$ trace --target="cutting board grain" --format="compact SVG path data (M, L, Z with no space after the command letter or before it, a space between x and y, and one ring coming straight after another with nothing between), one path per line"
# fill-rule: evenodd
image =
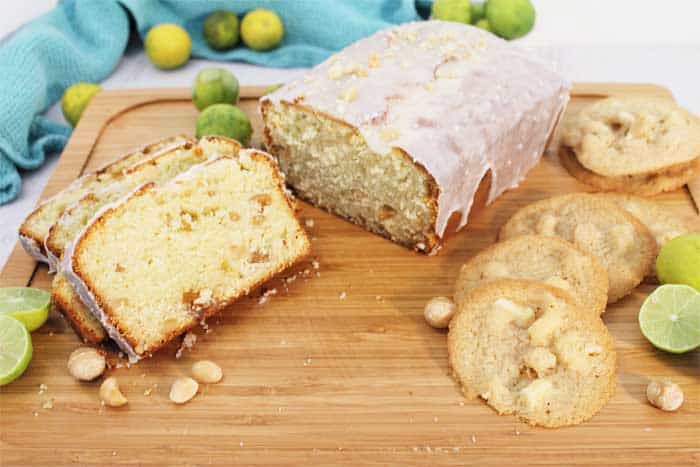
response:
M520 187L506 193L492 205L473 214L467 228L450 236L445 248L433 258L415 254L301 202L299 207L313 241L313 257L265 288L277 291L261 304L260 290L210 322L210 331L198 330L196 346L176 360L177 343L133 367L113 369L130 403L123 409L101 408L97 393L98 383L78 383L66 371L67 355L80 343L65 321L54 312L46 325L33 335L35 356L25 376L0 391L0 463L4 465L122 464L363 465L652 465L685 466L700 464L700 351L674 356L655 350L640 334L636 319L638 308L654 285L643 285L603 316L615 339L618 353L617 393L607 406L591 420L576 427L553 430L529 427L508 416L498 416L481 401L464 401L448 370L445 333L428 327L421 316L424 303L435 295L450 295L460 264L495 240L498 229L519 206L553 194L589 190L566 173L551 149ZM177 133L192 134L197 113L189 100L189 90L102 91L90 105L68 144L43 195L50 196L81 174L136 146ZM188 374L191 363L208 357L223 366L225 377L221 384L204 386L196 399L181 407L168 401L169 386L176 377ZM594 99L610 95L673 97L666 89L644 84L577 84L569 112ZM49 290L50 278L47 272L17 247L0 277L0 285L30 285ZM647 405L644 392L649 378L669 378L681 384L688 400L678 413L664 413ZM686 190L680 190L656 198L680 214L698 217ZM259 144L260 124L255 102L262 88L244 88L241 105L255 121L255 144Z

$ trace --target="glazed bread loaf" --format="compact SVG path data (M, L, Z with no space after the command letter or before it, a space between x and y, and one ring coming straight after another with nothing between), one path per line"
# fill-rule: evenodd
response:
M505 190L516 186L537 162L568 99L568 83L548 67L512 45L480 29L452 22L427 21L400 25L357 42L313 69L307 76L282 87L261 99L265 145L278 160L289 184L300 197L405 246L428 253L438 249L452 214L459 215L458 229L465 225L478 187L487 179L489 203Z
M86 174L74 181L71 185L40 204L27 217L20 227L19 232L20 242L29 255L38 261L49 263L43 243L50 228L60 217L66 209L89 193L98 190L122 177L126 169L135 164L149 159L188 140L183 135L164 139L134 151L124 156L96 171Z
M236 156L241 148L238 142L227 138L216 136L209 136L201 139L196 143L189 141L165 151L146 161L141 162L125 170L122 178L109 184L101 191L90 192L79 201L65 211L59 220L52 226L45 242L47 255L51 263L57 263L67 245L76 237L91 218L104 206L118 200L145 182L164 183L196 164L202 163L210 158L222 155ZM94 343L102 341L106 336L96 319L82 303L75 292L59 271L53 285L52 294L53 301L84 341Z
M293 204L284 187L284 181L277 165L268 154L254 150L243 150L236 156L223 156L196 166L163 185L145 184L117 203L106 206L96 215L64 253L62 268L83 301L102 324L111 338L134 360L147 356L169 341L225 307L308 254L311 245L295 216Z

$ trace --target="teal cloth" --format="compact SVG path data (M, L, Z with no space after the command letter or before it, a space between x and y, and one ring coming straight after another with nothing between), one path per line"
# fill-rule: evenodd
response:
M0 148L0 206L17 197L21 190L20 170L32 170L42 165L48 153L62 150L70 135L70 128L44 119L40 114L60 99L65 89L77 81L99 82L108 76L117 65L129 42L131 16L141 39L154 24L169 22L180 24L188 30L193 40L193 56L215 60L228 61L235 60L273 67L301 67L315 65L334 52L359 39L390 25L419 19L419 12L424 13L430 4L428 0L249 0L63 0L52 11L23 27L0 44ZM217 52L206 46L201 33L202 22L210 12L221 9L232 11L240 15L256 7L267 7L277 12L284 21L286 34L282 45L273 51L262 53L240 47L224 52Z

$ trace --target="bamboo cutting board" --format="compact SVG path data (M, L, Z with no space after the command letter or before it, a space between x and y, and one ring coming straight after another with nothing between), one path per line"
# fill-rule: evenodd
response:
M498 229L518 207L550 195L589 189L565 173L551 150L520 187L501 196L493 205L472 214L468 228L451 236L437 257L420 256L301 202L301 212L313 239L313 257L264 288L277 291L264 301L260 290L210 322L210 332L199 329L196 346L176 360L177 343L135 366L113 370L130 402L122 409L101 408L97 392L99 383L78 383L66 371L67 356L80 343L66 322L54 312L46 325L33 334L34 358L24 377L0 390L0 465L126 464L153 465L255 464L438 465L700 465L700 351L675 356L655 350L641 335L636 318L640 305L654 285L644 285L603 315L614 337L618 354L617 393L607 406L591 420L575 427L554 430L530 427L509 416L499 416L481 401L465 401L448 373L445 332L432 329L422 319L423 304L433 296L450 295L460 264L495 240ZM134 147L175 133L193 134L196 114L187 90L102 91L85 112L44 192L46 198L65 186L85 170L91 170ZM203 387L195 400L177 407L168 400L169 386L177 376L187 375L193 361L208 358L223 366L225 377L220 384ZM667 90L652 85L630 84L576 85L569 112L575 112L583 104L607 95L673 97ZM28 285L49 290L50 276L17 246L0 277L0 285ZM664 377L682 385L687 401L678 413L664 413L648 405L644 392L649 379ZM686 190L658 196L658 200L680 214L698 217ZM243 88L241 105L255 122L254 146L260 142L260 120L255 109L262 88Z

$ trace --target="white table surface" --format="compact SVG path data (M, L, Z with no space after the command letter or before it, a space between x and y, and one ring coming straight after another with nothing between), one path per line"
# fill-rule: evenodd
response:
M651 82L669 87L682 105L700 114L700 32L696 24L700 11L700 1L694 0L586 0L533 0L538 16L535 29L518 43L538 53L557 60L563 73L573 81ZM102 84L105 89L151 87L189 87L198 70L213 63L205 60L192 60L181 70L166 72L155 69L141 51L124 57L116 71ZM4 264L15 243L18 226L37 201L60 155L54 154L41 169L23 174L23 189L18 199L0 208L0 269ZM216 63L234 72L242 85L268 84L288 81L303 73L304 69L270 69L239 63ZM0 37L4 37L26 22L52 8L56 0L32 0L28 2L12 2L12 6L6 5L0 18ZM48 116L63 122L60 110L55 106L47 112Z

